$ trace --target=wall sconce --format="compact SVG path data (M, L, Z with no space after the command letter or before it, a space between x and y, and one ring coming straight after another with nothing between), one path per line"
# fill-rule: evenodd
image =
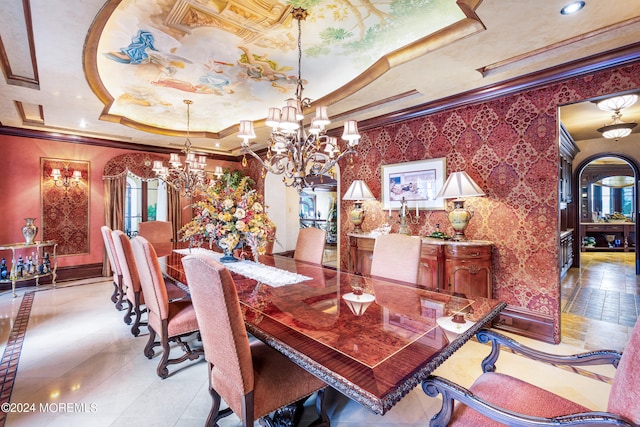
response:
M354 225L354 232L361 232L361 225L365 217L365 212L362 206L363 200L368 200L375 199L371 191L363 180L354 180L346 192L342 200L350 200L355 201L355 205L350 214L350 218Z
M466 240L464 232L468 224L474 213L464 208L464 201L460 198L467 197L484 196L485 194L479 186L468 176L466 172L454 172L450 174L436 198L454 198L454 209L448 212L448 218L455 232L453 240L461 241Z
M59 168L53 168L51 174L55 186L67 189L70 187L78 187L83 174L78 170L70 172L68 167L64 167L64 172L63 174Z

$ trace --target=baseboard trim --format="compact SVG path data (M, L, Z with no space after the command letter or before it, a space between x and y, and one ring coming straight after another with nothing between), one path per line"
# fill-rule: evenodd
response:
M529 338L553 344L559 344L559 340L556 339L554 332L554 324L553 317L533 312L517 307L507 306L493 322L493 328L513 333Z

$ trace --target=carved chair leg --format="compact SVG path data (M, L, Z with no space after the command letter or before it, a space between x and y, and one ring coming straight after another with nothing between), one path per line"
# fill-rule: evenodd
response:
M132 334L137 337L140 332L139 327L142 323L141 318L142 313L146 310L141 310L140 305L140 292L136 292L134 296L135 302L134 301L135 320L133 325L131 329Z
M156 343L155 342L156 333L151 326L148 326L149 334L149 338L144 350L143 354L149 359L150 359L154 356L154 352L153 347L155 347Z
M319 418L312 422L309 426L315 426L330 427L330 420L326 411L325 398L325 393L326 389L322 389L317 392L315 404L316 408Z
M116 309L120 312L123 308L122 303L123 302L124 292L122 286L122 277L120 274L119 278L120 278L118 286L118 294L117 301L115 305Z
M124 320L125 324L130 325L132 321L132 319L131 317L133 313L134 309L134 307L132 303L127 299L127 310L124 316Z
M160 378L165 379L168 377L168 372L167 365L169 361L169 356L170 350L168 334L168 324L167 320L162 320L162 333L160 334L160 338L161 344L163 351L162 357L158 365L157 369L157 373Z
M212 427L217 426L217 422L221 419L233 413L231 409L227 408L221 411L220 412L221 396L211 387L211 364L209 364L209 393L212 398L212 406L205 424L206 427Z
M113 281L114 289L114 290L111 296L111 300L114 304L117 302L118 298L118 294L119 290L118 291L118 286L115 280Z

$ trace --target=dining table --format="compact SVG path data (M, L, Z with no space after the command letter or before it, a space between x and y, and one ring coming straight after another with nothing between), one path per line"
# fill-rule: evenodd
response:
M346 396L382 416L418 385L481 329L489 324L505 306L504 302L493 299L435 292L416 285L377 277L365 277L337 269L309 263L278 255L264 255L255 260L245 260L225 264L234 279L248 332ZM181 248L161 258L163 274L188 288L181 258L191 255L219 258L222 254L203 248Z

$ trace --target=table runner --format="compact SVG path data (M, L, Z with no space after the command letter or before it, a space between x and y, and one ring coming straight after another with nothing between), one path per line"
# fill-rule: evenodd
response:
M313 279L307 276L248 260L241 260L241 261L223 264L227 269L233 272L258 281L273 287L278 287ZM203 248L192 248L190 249L176 249L175 252L183 255L200 254L208 256L218 261L224 254Z

